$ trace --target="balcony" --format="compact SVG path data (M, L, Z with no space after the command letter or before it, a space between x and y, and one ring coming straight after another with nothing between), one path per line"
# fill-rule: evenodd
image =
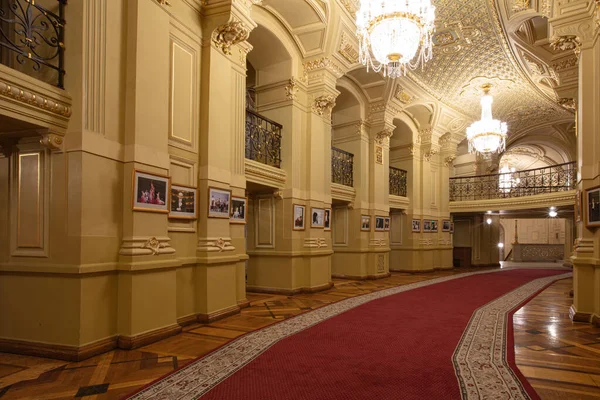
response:
M0 3L0 63L60 88L64 88L64 27L66 22L64 18L64 10L67 0L56 0L55 7L49 10L30 0L5 0Z
M332 171L331 175L332 183L334 183L350 187L353 187L353 154L345 151L338 148L332 147L331 165Z
M389 194L396 196L407 197L407 171L397 168L389 166Z
M282 125L267 118L253 111L246 109L246 119L245 130L246 134L245 141L245 158L276 168L280 168L281 160L281 137Z
M514 198L569 191L575 189L577 173L575 162L540 168L509 173L450 178L450 201L488 200Z

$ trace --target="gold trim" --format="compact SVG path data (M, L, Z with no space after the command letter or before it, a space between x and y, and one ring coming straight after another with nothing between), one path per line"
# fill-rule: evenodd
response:
M33 153L29 153L19 154L18 170L17 195L17 248L42 248L42 242L40 237L41 229L40 225L41 225L42 214L40 211L40 204L41 166L40 162L41 158L41 152L35 152ZM22 179L22 158L33 156L37 157L37 180L36 184L37 188L36 199L36 209L37 217L36 232L37 244L34 243L20 244L21 234L21 201Z

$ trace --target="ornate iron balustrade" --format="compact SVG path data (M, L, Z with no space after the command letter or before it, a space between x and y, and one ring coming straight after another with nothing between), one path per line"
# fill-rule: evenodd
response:
M512 173L450 178L450 201L480 200L529 196L541 194L571 190L575 189L577 172L575 161L558 165L535 169L518 171Z
M332 153L331 160L332 173L331 174L332 182L352 187L353 185L353 154L337 148L333 147L331 149Z
M42 7L33 0L0 0L0 62L12 68L14 61L25 66L29 61L33 70L37 72L41 71L42 67L47 67L57 72L56 86L64 88L64 27L66 22L64 18L64 10L67 0L57 0L58 15ZM41 78L37 74L35 78ZM11 53L15 58L10 57Z
M281 160L281 135L282 125L275 122L253 111L246 109L246 121L245 130L246 134L245 141L245 157L274 167L280 168Z
M393 195L407 197L407 171L397 168L389 166L389 194Z

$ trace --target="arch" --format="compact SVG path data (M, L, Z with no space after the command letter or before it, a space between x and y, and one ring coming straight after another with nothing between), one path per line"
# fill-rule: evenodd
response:
M407 145L412 143L416 141L418 137L418 133L419 127L411 117L404 112L394 119L394 123L395 127L393 136L390 139L390 148Z
M364 120L366 119L366 108L367 100L362 91L355 83L345 76L344 76L337 81L336 89L340 91L340 95L336 99L336 105L333 110L333 121L334 125L350 121L356 121L357 119Z

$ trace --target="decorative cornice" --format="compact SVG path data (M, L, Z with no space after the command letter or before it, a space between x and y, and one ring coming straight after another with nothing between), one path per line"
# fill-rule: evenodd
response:
M330 117L332 110L335 106L335 102L336 96L332 95L323 95L315 98L312 107L312 111L320 116L326 116Z
M551 68L556 72L560 72L569 69L578 67L577 66L578 62L578 58L577 56L573 56L568 58L562 59L551 64Z
M28 104L61 116L67 117L71 117L71 108L67 105L59 103L40 94L27 89L21 88L7 82L0 80L0 95L6 96L18 101Z
M225 55L231 55L231 47L236 44L248 39L250 31L241 21L232 21L216 28L212 35L212 41L216 47L220 48Z
M344 70L332 60L326 57L310 61L303 64L304 70L304 75L306 80L309 73L319 70L326 70L332 72L339 80L344 74Z
M266 185L278 188L284 187L287 177L285 170L267 165L253 160L247 159L244 160L245 166L245 171L246 179L249 181Z
M331 182L331 196L333 199L351 202L355 200L356 190L352 187Z
M484 211L492 209L512 210L525 209L540 207L546 207L549 203L558 206L565 206L574 205L576 194L574 189L569 191L537 195L509 198L483 200L451 201L449 204L449 212L456 212L471 211L473 212Z

